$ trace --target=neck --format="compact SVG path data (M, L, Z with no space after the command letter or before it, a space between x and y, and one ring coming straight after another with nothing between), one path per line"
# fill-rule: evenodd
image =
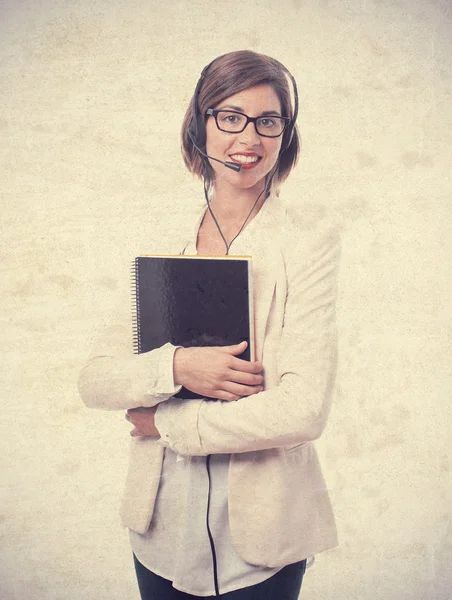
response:
M230 186L225 182L220 180L215 182L213 196L212 194L211 206L214 211L217 218L225 224L239 221L241 222L246 218L256 201L259 195L264 190L265 182L261 181L251 188L240 189ZM257 214L265 201L266 195L264 191L255 206L252 213L249 218L248 223Z

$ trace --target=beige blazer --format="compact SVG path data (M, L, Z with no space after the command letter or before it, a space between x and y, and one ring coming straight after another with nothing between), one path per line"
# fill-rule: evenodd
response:
M280 198L267 199L260 212L234 243L232 254L248 253L253 255L256 356L264 365L265 391L233 402L171 399L173 384L166 375L175 348L169 344L157 350L137 356L131 353L131 324L120 318L101 341L80 375L79 389L86 406L108 409L122 409L159 404L158 412L170 433L170 447L181 455L231 454L228 484L229 519L233 543L243 559L252 564L277 567L301 560L337 545L336 528L328 494L313 442L323 433L330 410L337 364L337 340L335 318L336 283L340 242L338 233L328 220L307 212L293 217ZM129 467L121 513L123 525L143 534L149 526L158 489L164 450L163 443L154 437L132 438ZM195 241L201 214L193 228L162 243L159 253L179 254L191 239Z

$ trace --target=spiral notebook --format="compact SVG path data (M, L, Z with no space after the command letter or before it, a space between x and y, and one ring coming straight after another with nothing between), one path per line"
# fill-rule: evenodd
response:
M240 358L254 361L254 331L251 257L232 257L190 256L186 255L168 256L149 255L136 257L132 265L133 313L133 334L134 352L138 354L148 352L169 342L178 346L221 346L238 344L245 339L248 343L247 348ZM201 397L183 387L176 397L185 399Z

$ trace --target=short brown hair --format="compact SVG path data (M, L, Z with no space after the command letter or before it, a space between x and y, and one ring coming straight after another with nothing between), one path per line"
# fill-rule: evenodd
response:
M227 98L249 88L263 84L269 84L275 91L281 104L282 115L293 118L293 110L285 67L276 60L268 56L251 51L244 50L229 53L221 56L214 60L203 72L202 79L198 84L197 110L202 117L202 126L205 127L206 119L205 115L208 108L214 108ZM195 147L188 133L196 126L197 115L194 106L195 92L184 117L181 131L182 153L185 164L190 172L200 178L204 178L209 188L213 185L213 170L208 161ZM281 151L276 164L271 173L272 177L272 187L277 191L280 185L287 177L297 161L300 148L300 140L296 126L294 126L292 139L289 145L285 150Z

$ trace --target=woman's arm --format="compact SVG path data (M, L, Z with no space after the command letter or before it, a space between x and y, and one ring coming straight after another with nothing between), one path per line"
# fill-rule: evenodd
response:
M79 393L87 407L111 410L123 410L140 407L152 407L169 398L180 390L182 386L174 384L173 375L173 361L174 353L177 348L169 343L153 351L137 355L132 353L132 322L127 316L118 316L113 325L105 332L97 343L94 351L81 372L78 381Z
M330 409L337 363L337 339L335 318L336 284L340 247L339 234L329 229L321 236L316 235L309 243L305 238L286 252L286 267L288 286L283 328L278 355L279 386L233 402L180 401L174 399L158 408L155 417L155 422L164 443L180 454L191 455L206 455L216 453L237 453L283 446L314 440L320 436L325 426Z
M155 350L139 355L133 355L131 347L131 336L132 326L127 319L117 319L116 325L112 326L99 342L94 353L81 372L79 379L79 392L87 407L115 410L121 409L150 408L167 400L181 389L182 385L201 395L228 400L235 400L240 396L254 394L262 389L260 385L263 379L260 373L262 366L259 362L249 362L235 357L243 352L246 347L246 342L232 346L222 347L183 348L174 346L169 343ZM143 422L147 413L152 418L153 412L134 414ZM175 361L177 352L179 360Z

